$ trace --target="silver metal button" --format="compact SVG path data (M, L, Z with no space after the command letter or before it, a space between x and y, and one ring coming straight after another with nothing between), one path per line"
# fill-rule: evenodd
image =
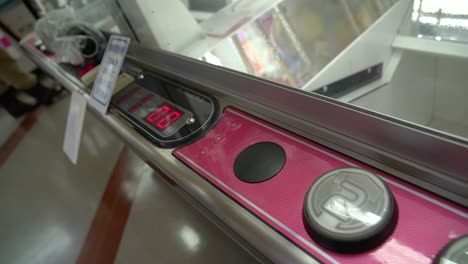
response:
M342 168L325 173L312 184L305 198L304 213L306 227L314 240L325 247L340 252L358 252L370 249L382 243L392 232L396 223L396 206L393 195L388 187L378 176L365 170L357 168Z
M436 264L457 264L468 263L468 234L453 241L443 248L441 252L438 255L434 262Z

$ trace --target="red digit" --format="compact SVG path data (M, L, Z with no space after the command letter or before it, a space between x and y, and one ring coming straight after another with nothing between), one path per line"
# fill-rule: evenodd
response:
M178 112L174 112L176 111L172 112L166 117L167 118L161 120L157 123L157 127L161 128L159 129L163 129L165 128L174 122L181 117L181 114Z
M152 123L156 121L163 115L167 113L170 109L168 106L164 105L146 117L146 120Z

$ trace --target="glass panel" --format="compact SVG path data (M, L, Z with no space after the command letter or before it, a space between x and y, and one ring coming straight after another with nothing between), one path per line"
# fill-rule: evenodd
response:
M396 0L364 1L360 0L314 0L272 0L216 0L136 1L111 0L91 2L80 0L73 0L72 5L79 13L83 13L83 21L94 22L98 18L109 17L109 10L119 10L124 19L115 19L116 12L111 12L117 25L126 32L134 30L133 34L136 40L151 48L159 48L194 58L204 60L210 63L244 72L301 89L320 71L392 6ZM99 14L98 5L107 5L107 14Z
M373 23L381 14L377 6L363 1L305 1L284 1L268 10L256 20L241 28L232 36L232 40L238 44L239 51L245 58L245 62L250 73L257 76L286 84L296 88L302 88L319 72L345 48Z
M118 7L118 3L112 0L67 0L69 1L61 0L38 0L38 7L46 12L67 7L72 8L78 20L87 24L89 24L106 32L118 33L130 36L133 36L129 25L125 19L125 15Z
M468 137L468 92L466 88L468 63L468 2L464 0L418 0L414 1L380 0L173 0L143 0L135 1L115 0L95 1L75 0L71 2L83 19L107 31L112 30L132 37L141 44L149 48L165 50L283 84L292 88L323 95L415 124L435 133L464 143Z
M397 57L398 63L396 68L388 82L382 88L363 97L353 102L357 105L409 121L436 130L466 143L468 138L468 92L467 88L468 76L468 1L462 0L414 0L409 13L403 22L395 41L399 43L403 35L404 42L399 50L394 50L393 57Z
M67 4L74 9L80 20L90 23L106 31L121 32L134 37L137 41L150 48L159 48L194 58L204 60L210 63L244 72L301 89L331 61L393 5L397 0L364 1L360 0L283 0L185 0L165 1L83 0L71 0ZM67 1L53 0L41 0L48 10L64 6Z
M468 43L468 1L464 0L446 0L442 1L434 0L414 0L413 11L411 17L411 28L410 35L416 36L419 38L425 38L434 39L440 41L455 41Z

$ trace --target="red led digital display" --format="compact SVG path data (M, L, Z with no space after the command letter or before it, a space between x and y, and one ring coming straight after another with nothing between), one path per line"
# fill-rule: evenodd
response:
M151 112L145 119L147 122L160 131L163 131L168 127L175 122L181 117L182 117L183 113L175 108L167 104L162 104L162 105L158 107L155 111Z

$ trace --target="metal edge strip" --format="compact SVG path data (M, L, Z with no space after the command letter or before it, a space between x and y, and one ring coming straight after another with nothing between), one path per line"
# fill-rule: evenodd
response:
M422 181L430 182L423 187L468 207L468 181L465 172L468 171L468 166L463 157L468 156L468 148L460 138L447 136L443 133L411 123L317 95L307 93L227 69L218 67L199 61L162 51L152 51L138 46L131 48L127 58L131 60L173 77L201 85L205 91L222 95L238 104L245 105L249 101L248 109L255 105L254 110L271 117L272 107L286 114L275 119L306 131L311 131L317 136L381 163L388 167L399 169L409 176L403 179L412 182ZM432 153L444 153L444 156L436 155Z

